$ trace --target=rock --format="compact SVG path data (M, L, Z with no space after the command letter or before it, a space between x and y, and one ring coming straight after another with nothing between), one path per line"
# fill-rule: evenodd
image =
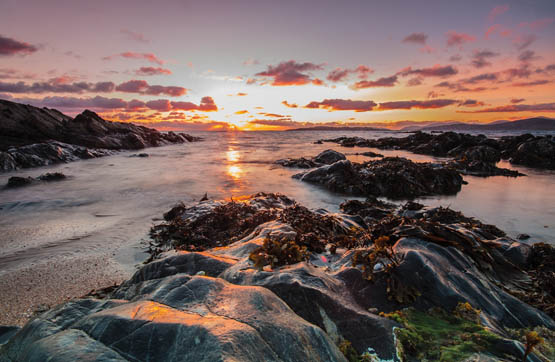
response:
M128 157L136 157L145 158L149 157L149 154L147 153L141 153L137 154L133 154Z
M310 159L302 158L295 159L293 158L288 158L286 159L282 159L275 161L275 163L285 167L298 168L313 168L319 166L319 164Z
M42 181L57 181L62 180L67 178L67 176L62 173L58 172L54 172L56 173L47 173L39 176L38 179Z
M172 132L162 133L150 128L135 125L131 123L111 122L103 119L93 112L86 110L73 119L53 109L39 108L7 101L0 99L0 171L8 171L18 169L104 156L113 153L108 150L139 149L176 143L191 142L201 139L181 133L177 134Z
M14 335L20 330L20 327L14 326L0 326L0 346L4 344Z
M322 330L299 317L282 301L267 289L253 286L238 286L216 278L177 274L163 278L153 279L131 285L123 286L115 292L114 298L103 301L93 299L77 300L62 305L40 316L25 326L0 352L5 358L15 360L48 360L71 361L79 357L91 360L101 360L214 361L234 360L241 361L347 361L338 348Z
M6 185L7 188L13 188L25 186L29 185L33 183L34 179L30 177L23 177L13 176L8 179L8 183Z
M322 164L332 164L338 161L342 160L346 160L346 158L343 154L333 150L329 149L324 151L319 154L314 158L314 162L316 162Z
M459 173L445 166L428 163L415 163L403 158L386 157L380 160L366 162L362 164L352 163L348 160L340 161L328 166L323 166L308 172L294 176L302 181L321 184L332 191L354 195L397 198L411 198L425 195L442 194L454 194L460 191L463 180Z
M323 141L322 140L318 140L313 143L315 144L323 144Z
M293 158L281 159L274 162L277 164L279 164L285 167L302 168L312 168L334 163L341 160L346 160L345 155L330 149L322 152L315 157L311 158Z
M382 149L402 149L416 153L444 157L451 157L471 162L478 161L490 164L496 163L501 159L509 159L510 163L532 167L550 169L555 169L555 141L551 135L543 136L534 136L530 134L525 134L518 136L503 136L499 140L488 138L484 135L474 135L452 132L445 132L438 134L432 134L419 131L411 135L401 138L389 137L377 139L365 139L358 137L341 137L324 141L337 143L344 147L372 147Z
M526 240L530 238L530 235L526 234L519 234L517 237L517 239L522 240Z
M509 156L511 163L518 164L530 167L534 167L555 170L555 141L553 138L543 137L538 137L531 140L528 140L519 145Z
M0 349L0 360L72 360L76 358L141 360L344 361L370 351L366 358L400 361L399 350L413 358L405 335L408 327L391 312L411 310L435 316L437 323L449 326L452 316L462 306L478 329L488 328L488 339L497 343L490 348L481 347L480 352L500 358L514 360L522 358L522 347L507 329L543 328L553 330L555 323L549 315L524 302L521 298L548 312L553 304L553 270L555 250L547 244L530 247L506 237L501 230L446 208L432 208L409 205L400 207L374 199L345 202L341 208L354 214L331 214L323 210L311 211L282 195L261 193L230 202L206 201L182 209L172 220L153 228L171 230L155 242L180 249L167 252L138 270L132 277L101 300L96 298L75 300L61 305L31 320ZM464 340L449 340L449 347L463 351L471 358L475 350L467 347L473 331L469 330ZM383 218L362 218L362 214L372 214L377 207L389 211ZM205 251L183 252L191 246ZM339 161L328 167L348 162Z
M493 163L486 162L477 160L472 161L467 159L458 159L447 163L448 165L464 175L469 175L482 177L499 176L513 177L526 176L526 175L517 171L498 167Z
M361 155L369 157L373 157L377 158L378 157L383 158L384 156L384 155L370 151L366 151L368 152L357 153L357 155Z

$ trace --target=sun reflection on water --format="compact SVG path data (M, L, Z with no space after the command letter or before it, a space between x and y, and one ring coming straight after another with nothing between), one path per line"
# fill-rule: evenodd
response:
M238 180L240 179L243 172L242 168L240 167L238 163L240 159L240 152L237 150L233 150L231 147L226 153L226 157L228 166L227 169L227 174L233 178L233 179Z

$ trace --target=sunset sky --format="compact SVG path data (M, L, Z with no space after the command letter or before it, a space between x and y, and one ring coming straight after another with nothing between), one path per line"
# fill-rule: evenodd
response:
M332 124L345 123L397 127L404 125L403 121L455 121L482 122L538 116L555 117L555 0L487 1L325 1L254 0L250 1L49 1L1 0L0 5L0 98L52 108L74 115L88 108L111 120L131 121L166 129L185 130L260 129L282 129L322 123Z

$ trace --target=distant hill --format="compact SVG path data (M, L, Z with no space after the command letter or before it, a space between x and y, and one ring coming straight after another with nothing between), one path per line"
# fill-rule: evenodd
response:
M431 125L418 128L418 130L425 131L555 131L555 119L543 117L533 117L535 118L530 118L513 121L497 121L485 124L471 124L459 122L445 124ZM416 129L411 126L409 130L407 126L403 131L414 130Z
M372 127L367 127L359 126L355 127L343 126L314 126L312 127L289 129L286 131L380 131L391 132L391 129Z

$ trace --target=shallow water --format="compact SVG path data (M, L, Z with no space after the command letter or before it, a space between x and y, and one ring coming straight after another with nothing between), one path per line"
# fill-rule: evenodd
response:
M343 135L370 138L389 136L378 132L321 132L305 131L301 132L255 132L199 133L206 141L148 149L149 158L128 157L135 152L124 152L108 157L8 173L0 174L0 184L5 184L10 176L36 176L48 172L60 171L71 177L61 182L42 183L19 189L0 189L0 273L43 263L94 255L104 255L112 259L131 273L135 265L145 258L144 245L150 227L179 200L189 204L201 199L206 191L211 199L227 198L259 192L280 192L311 208L323 208L337 212L339 203L351 197L331 193L322 188L295 180L290 177L301 170L283 168L272 163L278 159L288 157L314 156L325 149L331 148L346 154L351 161L362 162L370 158L352 154L370 150L390 156L397 155L421 162L442 159L400 151L388 151L364 148L343 148L334 143L314 144L317 139L338 137ZM553 243L555 239L555 172L527 169L502 162L500 166L518 170L529 176L520 178L492 177L488 178L464 177L468 183L457 195L425 198L418 201L426 204L448 206L465 214L496 225L512 236L524 233L531 235L530 242L543 241ZM407 136L399 133L394 136Z

